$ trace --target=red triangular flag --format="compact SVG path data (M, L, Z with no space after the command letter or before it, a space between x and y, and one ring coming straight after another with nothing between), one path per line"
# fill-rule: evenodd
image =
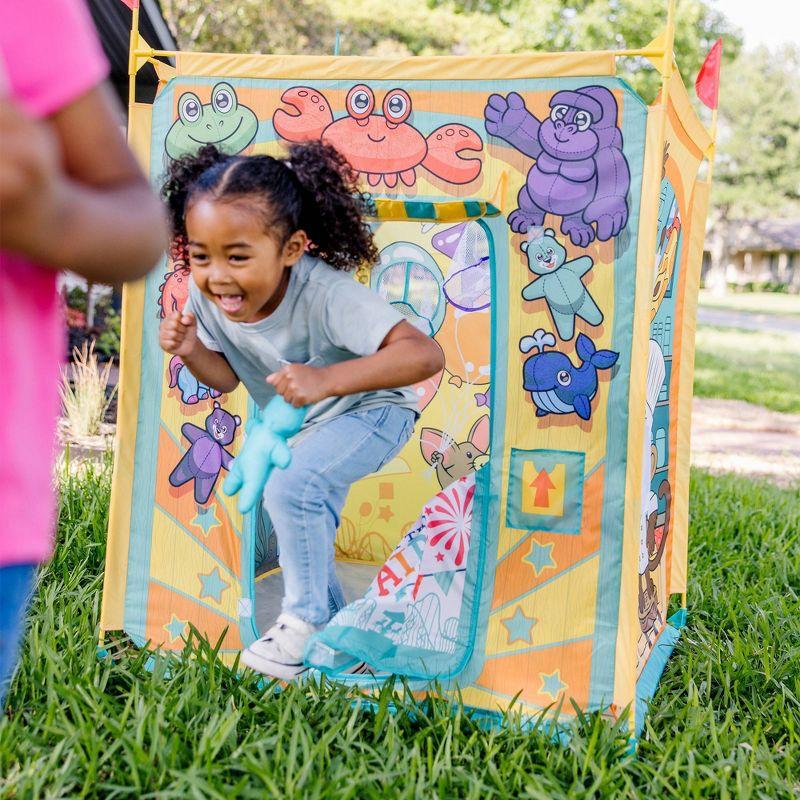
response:
M718 106L719 82L722 48L722 39L720 38L714 44L708 53L698 74L695 84L697 96L707 107L715 110Z
M132 10L139 7L139 0L122 0L122 2L126 5Z

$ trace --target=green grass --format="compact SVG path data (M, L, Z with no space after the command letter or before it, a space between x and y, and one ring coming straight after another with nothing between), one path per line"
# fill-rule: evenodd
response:
M696 396L742 400L764 406L779 412L800 413L800 336L704 326L697 328L695 375L694 387Z
M800 294L795 294L764 292L729 292L721 296L716 295L707 290L701 290L699 294L699 302L701 306L730 310L781 315L800 316Z
M215 663L210 648L201 645L198 660L176 659L166 680L162 661L152 673L144 668L145 653L100 661L95 656L109 484L106 470L65 481L56 555L43 572L20 667L8 698L7 717L0 725L0 797L265 798L491 798L630 797L655 798L788 798L800 791L800 493L746 480L694 473L692 491L690 613L687 631L667 669L647 722L636 760L624 759L625 739L597 717L584 719L564 748L515 726L500 732L484 732L463 713L437 701L414 706L414 718L405 713L358 713L345 693L333 687L290 688L279 696Z

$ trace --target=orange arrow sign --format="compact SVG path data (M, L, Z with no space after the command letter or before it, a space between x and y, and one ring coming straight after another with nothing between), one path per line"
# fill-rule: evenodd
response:
M538 507L550 507L549 492L557 487L551 480L546 470L541 469L535 479L531 482L530 486L535 489L534 505Z

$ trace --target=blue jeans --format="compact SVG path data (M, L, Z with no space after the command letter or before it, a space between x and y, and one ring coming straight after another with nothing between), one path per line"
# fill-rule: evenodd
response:
M16 665L19 645L24 631L24 623L27 608L32 592L37 564L24 564L0 567L0 712L4 706L5 696Z
M272 522L279 544L279 563L282 569L284 584L282 610L315 625L324 624L345 602L342 589L336 574L334 541L344 503L352 483L378 470L394 457L411 437L416 419L413 411L392 404L351 412L320 424L292 447L292 461L287 469L273 471L265 489L263 505Z

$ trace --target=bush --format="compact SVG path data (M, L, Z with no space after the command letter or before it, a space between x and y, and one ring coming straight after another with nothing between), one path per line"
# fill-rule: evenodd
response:
M115 309L110 308L104 313L103 326L96 340L96 345L98 352L109 358L119 356L120 351L121 329L121 316Z
M66 293L66 304L68 309L75 309L84 313L84 320L87 309L87 292L81 286L75 286Z
M789 285L783 282L769 281L748 281L743 283L731 285L731 289L737 293L752 293L756 292L779 293L789 293Z

